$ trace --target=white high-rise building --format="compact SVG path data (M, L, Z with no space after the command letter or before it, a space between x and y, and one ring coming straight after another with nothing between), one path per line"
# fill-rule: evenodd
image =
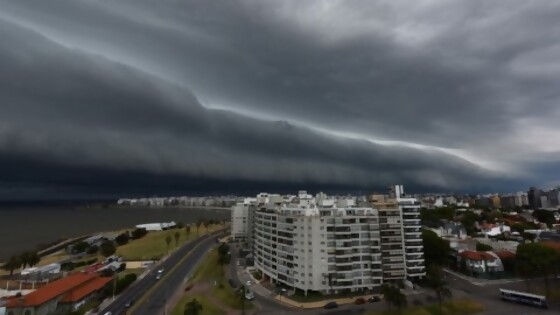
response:
M420 235L419 204L414 198L405 198L401 186L395 186L396 194L392 199L384 195L366 206L347 201L353 199L335 200L323 194L318 195L318 200L301 190L297 196L256 198L255 203L248 208L252 229L250 234L255 265L270 281L305 291L318 291L324 293L331 293L345 291L357 291L379 287L385 281L403 280L407 278L420 277L424 275L423 251Z
M231 208L231 235L234 240L239 241L243 241L248 239L250 231L249 218L249 207L256 202L256 198L246 198L243 203L238 203Z

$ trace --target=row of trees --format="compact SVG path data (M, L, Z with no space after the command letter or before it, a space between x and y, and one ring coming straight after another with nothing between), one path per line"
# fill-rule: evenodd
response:
M2 267L2 269L10 272L10 275L12 275L14 271L19 268L33 267L39 263L41 259L37 252L30 252L26 251L19 255L12 256L6 261Z
M525 279L528 291L531 292L531 281L537 278L542 278L545 285L546 296L550 296L550 277L560 273L560 252L553 248L548 247L540 243L526 243L524 244L520 244L517 248L515 263L515 268L519 276L523 277Z

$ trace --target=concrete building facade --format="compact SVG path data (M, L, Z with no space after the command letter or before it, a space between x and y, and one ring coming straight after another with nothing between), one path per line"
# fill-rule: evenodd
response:
M370 203L357 205L346 197L337 201L322 194L316 198L301 190L297 196L259 195L252 204L247 207L247 226L253 227L246 234L252 247L255 266L272 282L306 292L315 291L323 294L374 289L389 281L398 281L425 276L423 250L421 238L419 213L420 203L414 199L405 197L400 185L397 197L379 196Z

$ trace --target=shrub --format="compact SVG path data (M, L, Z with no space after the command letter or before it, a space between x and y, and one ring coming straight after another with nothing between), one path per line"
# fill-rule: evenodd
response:
M126 232L119 235L115 238L115 242L120 246L124 245L128 243L130 237L128 233L129 232Z
M136 229L132 231L131 236L132 239L139 239L146 235L148 233L146 229L144 228L136 228Z

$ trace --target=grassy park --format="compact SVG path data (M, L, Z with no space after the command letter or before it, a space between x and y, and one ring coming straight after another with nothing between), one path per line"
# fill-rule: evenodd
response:
M144 260L159 259L167 255L168 251L170 253L185 243L202 235L223 228L223 225L213 225L205 229L205 227L201 226L197 234L196 227L193 227L188 235L185 228L181 229L173 229L162 231L152 231L140 239L135 240L131 240L128 244L120 246L117 249L116 254L123 257L127 260ZM179 238L177 244L175 241L175 233L179 233ZM168 248L166 240L169 236L171 240Z
M221 309L213 303L203 294L196 294L192 295L190 294L182 297L181 299L173 310L171 315L183 315L186 304L193 299L195 299L202 305L202 310L201 314L206 315L223 315L227 313Z
M182 314L186 304L194 298L203 306L202 314L225 314L229 310L241 310L243 301L246 310L253 308L252 304L239 295L238 291L229 285L225 269L227 265L221 267L218 263L219 258L218 251L215 247L204 257L188 282L186 286L191 286L193 287L182 297L181 301L174 307L173 314Z

